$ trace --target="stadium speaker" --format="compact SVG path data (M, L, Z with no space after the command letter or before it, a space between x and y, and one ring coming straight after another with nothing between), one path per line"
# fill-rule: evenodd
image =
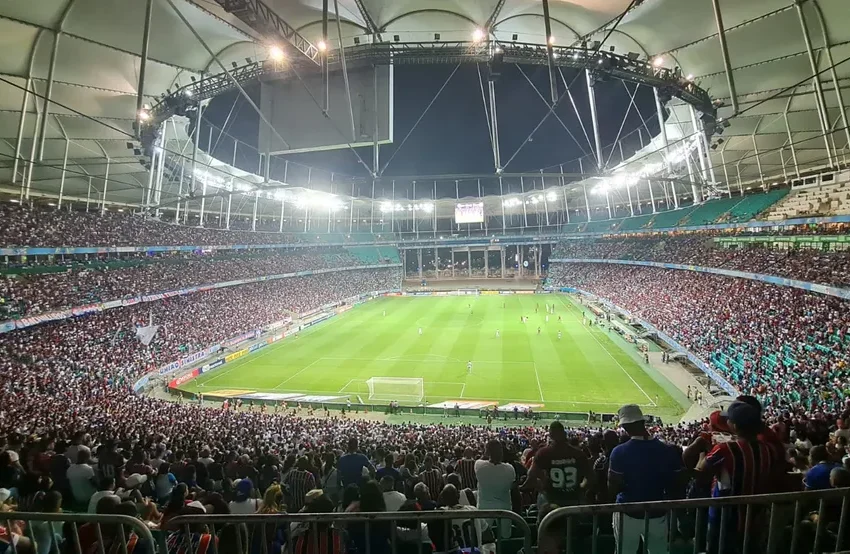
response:
M518 34L514 33L513 35L512 33L512 41L516 42L518 39Z
M633 52L628 52L627 57L629 60L634 61L638 60L641 54Z
M434 40L436 41L440 41L441 36L440 33L434 33Z
M354 37L354 43L355 45L359 45L360 43L360 38L358 37Z
M400 42L400 36L398 35L394 35L393 38L395 42Z

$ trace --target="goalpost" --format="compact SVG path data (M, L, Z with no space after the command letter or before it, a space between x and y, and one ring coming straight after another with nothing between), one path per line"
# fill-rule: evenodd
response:
M382 401L393 401L420 402L424 397L424 379L418 378L372 377L366 381L369 391L369 400Z

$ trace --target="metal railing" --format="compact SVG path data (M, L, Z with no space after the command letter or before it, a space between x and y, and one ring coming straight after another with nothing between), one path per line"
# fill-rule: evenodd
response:
M142 520L124 515L107 515L58 513L0 512L0 525L5 526L9 545L5 551L12 554L36 552L88 554L93 546L97 554L105 554L109 552L128 554L128 542L138 540L151 546L146 552L153 554L156 543L150 530ZM86 542L87 551L81 541L81 533L84 525L92 525L85 534L87 539L94 539ZM62 533L57 533L54 526L57 522L63 524ZM49 541L47 549L39 541L39 535Z
M600 553L600 541L614 540L616 554L634 554L638 540L648 542L665 540L664 552L669 552L675 543L692 542L692 553L707 552L714 554L756 552L770 554L778 552L805 553L834 552L849 549L846 538L848 521L850 517L850 489L830 489L832 490L688 500L577 506L553 509L540 521L538 529L538 549L541 554L550 554L550 549L541 545L565 542L566 554L588 551L592 554ZM591 547L586 550L577 545L585 545L588 539ZM605 526L613 532L613 536L606 536ZM657 554L650 545L650 554Z
M321 549L337 535L345 544L353 544L358 554L395 554L401 551L420 554L431 554L433 544L437 552L459 552L461 548L477 547L479 551L494 554L514 554L521 549L526 554L530 554L533 542L533 534L527 522L516 513L503 510L472 510L397 511L393 512L297 513L238 515L202 515L178 516L168 522L168 528L181 535L176 541L184 541L183 553L192 554L198 551L192 548L191 535L206 532L215 537L221 537L226 527L233 529L231 544L225 545L210 541L208 554L232 554L231 546L235 545L236 553L327 554ZM507 523L521 535L514 537L508 532ZM299 537L303 538L302 549L297 547ZM335 552L331 546L326 552ZM281 530L284 541L279 540Z

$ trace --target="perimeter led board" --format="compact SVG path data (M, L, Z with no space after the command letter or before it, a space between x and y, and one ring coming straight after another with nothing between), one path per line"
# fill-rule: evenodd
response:
M460 224L483 223L484 219L484 206L483 202L479 202L475 203L457 203L455 209L455 220L456 224Z
M276 133L260 120L258 145L260 151L275 154L307 152L348 148L349 143L355 147L373 145L376 134L379 144L391 143L393 139L393 66L384 66L352 68L348 70L354 121L354 137L351 128L351 120L343 73L339 71L330 73L329 79L327 116L323 113L324 91L321 73L300 74L301 79L290 74L286 78L260 82L260 107L264 116L272 125Z

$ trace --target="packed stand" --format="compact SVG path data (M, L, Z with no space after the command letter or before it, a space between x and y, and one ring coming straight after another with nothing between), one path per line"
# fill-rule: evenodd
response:
M174 256L159 258L138 258L68 266L65 271L58 273L35 273L0 277L0 320L30 316L52 311L150 294L222 282L310 270L324 270L365 265L344 248L321 248L259 251L234 255L226 252L221 254Z
M634 260L692 265L770 275L840 287L850 286L850 250L828 251L803 248L781 249L758 246L735 248L724 248L716 244L710 235L694 234L684 236L670 235L648 238L625 238L595 239L563 241L554 248L551 258L578 259Z
M760 397L774 410L797 409L833 411L842 407L850 396L850 334L850 302L838 298L755 281L681 270L588 263L555 263L550 268L549 279L552 284L580 289L605 299L654 325L696 356L712 365L740 390Z
M53 208L29 207L11 203L0 203L0 247L108 247L131 246L174 246L189 245L196 246L288 244L320 240L319 235L306 235L302 233L286 233L192 227L172 224L126 213L106 212L101 215L98 209L89 212L57 210Z

